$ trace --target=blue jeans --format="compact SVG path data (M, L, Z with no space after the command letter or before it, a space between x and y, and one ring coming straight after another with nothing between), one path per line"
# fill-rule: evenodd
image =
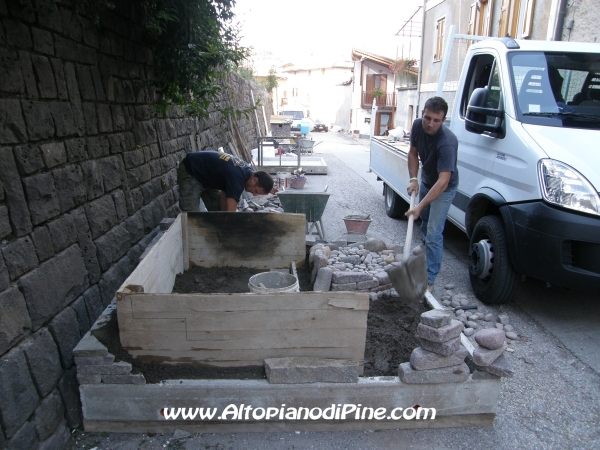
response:
M456 186L443 192L431 203L423 209L420 215L422 222L420 227L423 234L426 252L428 283L433 284L440 270L443 253L443 232L449 209L456 192ZM422 200L430 190L421 183L419 190L419 200Z

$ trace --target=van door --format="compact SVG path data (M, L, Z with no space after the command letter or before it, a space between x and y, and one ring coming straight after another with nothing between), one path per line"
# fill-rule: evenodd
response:
M489 135L489 133L477 134L466 130L464 118L466 113L469 100L474 89L491 85L491 91L488 101L488 108L498 108L502 101L503 91L496 56L490 53L481 53L473 56L470 62L460 99L460 103L454 107L459 108L457 123L452 125L452 129L455 133L459 142L458 155L459 185L449 215L461 227L465 228L465 212L471 196L486 187L490 187L494 164L495 160L503 153L500 148L502 139ZM488 117L489 122L496 119L492 117ZM453 117L457 117L456 112Z

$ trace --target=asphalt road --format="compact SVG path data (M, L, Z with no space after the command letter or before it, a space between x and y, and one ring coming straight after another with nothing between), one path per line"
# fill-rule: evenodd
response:
M512 344L514 351L506 354L515 371L514 377L503 379L496 418L492 427L348 432L196 434L177 441L171 434L74 433L78 448L117 449L247 449L395 449L399 448L428 449L496 448L501 449L593 449L600 448L600 339L600 299L598 294L592 295L547 286L532 280L525 281L516 301L498 306L487 306L475 299L468 280L466 263L468 242L462 232L448 224L445 234L444 262L433 294L437 299L443 292L443 286L450 282L456 285L454 293L463 293L483 311L496 315L506 313L520 338ZM343 220L344 215L360 213L371 214L373 220L367 234L390 243L403 244L407 221L390 219L385 213L381 184L368 169L368 143L333 133L314 133L313 138L322 143L315 147L315 154L322 157L328 165L328 175L311 175L305 189L322 190L327 185L331 196L322 218L327 238L335 239L346 232ZM420 232L415 230L414 240L418 240Z

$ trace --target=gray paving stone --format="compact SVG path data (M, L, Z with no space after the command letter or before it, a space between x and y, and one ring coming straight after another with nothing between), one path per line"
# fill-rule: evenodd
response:
M451 320L450 325L445 326L438 328L434 328L421 323L417 327L417 335L422 338L433 342L442 343L460 336L460 334L464 328L464 326L459 320Z
M45 328L40 328L23 347L23 351L26 357L31 374L32 379L40 396L43 397L50 393L55 387L63 372L60 362L60 357L55 343L49 331Z
M368 281L372 280L372 275L364 272L341 271L337 271L333 273L332 282L336 284L340 284L355 283L361 281Z
M130 373L132 369L132 365L129 363L120 361L111 364L99 365L83 365L77 367L77 371L78 375L126 375Z
M329 291L331 287L331 284L333 272L331 268L327 267L321 267L318 271L314 284L313 291Z
M441 328L447 326L451 324L452 316L452 312L436 309L435 309L422 313L420 317L420 322L423 324L433 328Z
M88 331L79 342L72 352L77 357L91 357L96 356L107 357L109 354L107 348L102 344L98 341L99 340Z
M475 364L476 369L493 374L500 377L511 377L515 374L505 354L501 354L493 363L487 366L479 366Z
M133 384L137 385L146 383L145 377L141 374L116 375L111 374L101 375L102 381L103 383L112 384Z
M30 375L25 356L21 350L16 350L4 356L0 362L0 401L2 426L9 440L16 433L35 410L39 403L39 397Z
M460 337L455 338L445 342L440 343L427 340L417 336L422 348L425 350L432 352L437 353L444 356L448 356L456 352L459 348L461 344L460 341Z
M380 285L384 285L392 283L387 272L383 271L378 271L380 272L376 272L373 276L379 280Z
M505 332L497 328L481 329L475 335L475 341L481 346L487 349L494 350L500 348L503 344L505 340Z
M333 283L331 285L331 290L334 291L355 291L356 289L356 283L345 283L341 284Z
M403 383L412 384L428 384L451 383L460 383L466 381L469 377L470 373L467 364L463 362L461 364L454 366L442 368L426 370L414 370L409 362L400 364L399 369L399 378Z
M461 345L458 351L448 356L443 356L436 353L427 351L419 347L415 348L411 354L410 363L415 370L426 370L447 367L457 365L463 362L468 355L468 352L465 347Z
M88 375L77 374L77 380L79 385L92 384L100 384L102 381L102 375L98 374L94 374Z
M303 357L289 357L285 358L271 358L265 360L265 370L268 382L274 384L298 384L322 382L343 383L357 383L359 375L359 366L357 361L333 359L327 359Z
M492 350L479 346L475 347L472 357L474 363L478 366L488 366L494 362L506 349L507 345L503 342L501 347L497 349Z
M361 281L356 283L356 286L357 290L366 289L370 289L375 288L379 286L379 281L376 279L371 279L373 280Z

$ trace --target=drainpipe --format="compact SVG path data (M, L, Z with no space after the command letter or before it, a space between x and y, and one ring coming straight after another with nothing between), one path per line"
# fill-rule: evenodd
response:
M553 39L555 41L562 41L562 36L565 14L566 16L567 1L569 0L560 0L554 32Z
M411 124L415 118L419 117L420 111L419 107L420 103L421 83L422 78L423 62L424 43L425 35L425 12L427 0L423 0L422 11L422 19L421 42L420 54L419 65L416 99L417 99L414 112L416 117L411 118Z

